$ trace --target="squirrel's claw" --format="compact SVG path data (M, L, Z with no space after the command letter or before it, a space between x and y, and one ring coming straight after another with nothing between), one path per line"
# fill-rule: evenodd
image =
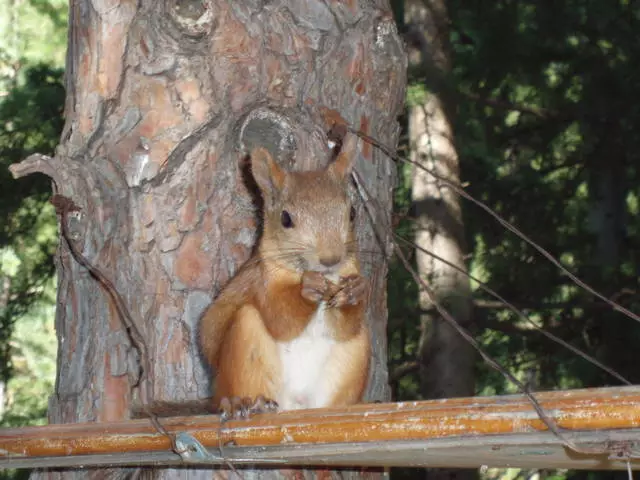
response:
M332 307L352 306L357 305L364 300L367 292L367 284L363 276L357 275L352 275L341 279L338 290L329 301L329 305Z
M225 397L220 400L219 410L222 423L231 420L248 419L251 415L265 413L273 413L277 412L279 408L277 402L270 400L259 394L254 400L250 397Z

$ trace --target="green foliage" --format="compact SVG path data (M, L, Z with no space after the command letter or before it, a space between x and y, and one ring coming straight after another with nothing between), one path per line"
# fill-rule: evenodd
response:
M62 71L41 65L27 69L24 84L14 87L0 105L0 182L3 186L0 196L0 218L4 219L0 226L0 273L3 282L2 293L5 300L0 307L0 366L0 375L6 380L10 374L11 347L7 340L10 336L15 321L27 313L36 300L40 299L54 272L52 258L56 246L57 232L55 215L51 206L46 202L50 193L50 182L45 176L34 176L16 181L9 175L8 166L35 152L52 154L62 127L62 107L64 99L64 93L61 83Z
M412 84L407 86L406 99L406 103L409 108L412 107L422 105L426 103L428 96L428 92L423 84Z
M600 0L581 2L567 0L553 3L497 1L489 5L454 0L449 7L454 29L455 77L459 94L456 130L463 175L471 193L531 235L532 239L565 261L582 278L608 296L616 296L627 308L638 308L639 302L623 292L638 288L637 234L640 222L633 212L638 181L636 125L640 124L638 101L640 45L633 26L638 19L639 10L623 3ZM595 354L637 382L640 377L629 354L640 335L635 325L567 281L566 276L478 210L468 206L465 223L474 251L472 270L482 270L493 287L518 306L524 306L540 326ZM480 312L491 325L509 324L522 332L486 330L482 338L493 354L517 371L530 367L538 369L540 386L547 388L609 384L613 381L573 355L547 342L501 308ZM491 391L502 392L506 387L500 376L481 368L480 384ZM479 290L475 297L485 298ZM604 208L604 220L598 212Z
M44 296L15 326L11 340L11 357L12 375L7 385L6 413L1 417L0 426L21 426L45 423L49 394L53 389L55 378L55 359L57 346L53 326L53 321L55 308L53 299L55 288L51 280Z
M66 47L67 9L67 0L33 0L16 2L15 0L0 0L0 90L4 93L22 79L23 67L43 63L56 67L62 67L64 63Z
M9 175L8 166L35 152L53 154L63 124L62 107L64 100L61 70L40 65L24 69L23 80L17 82L0 104L0 181L3 187L0 192L0 317L0 382L6 386L6 398L0 410L0 426L18 426L43 423L46 417L48 395L52 390L55 372L56 339L53 330L55 296L53 258L57 240L57 223L53 208L47 201L51 191L50 181L45 176L34 176L16 181ZM3 471L0 478L27 478L28 470Z
M455 131L462 175L467 191L517 226L597 290L632 310L639 311L638 286L640 217L638 213L638 163L640 115L640 43L636 40L640 9L629 2L603 0L548 2L499 0L488 3L454 0L447 3L450 19L453 73L441 83L455 104ZM640 339L638 326L572 283L567 276L475 206L464 203L465 227L470 248L469 271L520 308L538 325L595 356L637 384L640 378L632 348ZM474 285L475 319L481 342L493 356L523 379L533 372L540 390L614 384L616 380L540 335ZM417 307L408 286L412 282L392 270L389 292L391 317L389 335L391 361L407 361L416 350L416 327ZM515 389L498 373L479 362L478 393L508 393ZM414 67L407 97L408 106L420 104L433 90L425 79L429 73ZM417 375L404 379L400 392L409 396L417 392ZM403 185L398 209L407 209L408 193ZM395 311L406 313L401 325L395 321Z
M640 268L639 162L640 140L640 43L636 37L640 19L640 7L632 2L615 0L565 0L553 2L498 0L491 2L452 0L448 3L453 74L434 85L433 74L415 66L412 70L407 104L418 105L427 94L445 93L455 117L455 134L465 190L521 229L595 289L633 311L640 312L639 280ZM524 311L539 326L592 355L637 384L640 378L634 346L640 341L640 326L572 283L567 276L472 203L463 203L470 272ZM616 380L574 354L549 341L473 284L475 336L491 355L523 381L534 380L533 387L540 390L619 384ZM479 360L476 381L478 395L512 393L516 390L500 375ZM407 358L415 351L416 332L407 335L390 317L390 359ZM417 398L418 375L405 376L397 398ZM482 478L523 478L531 476L525 470L483 472ZM411 291L405 322L415 329L417 314ZM571 478L572 472L538 472L542 478ZM401 294L390 294L390 301L400 302ZM597 473L583 473L582 478L602 477ZM391 275L389 289L393 291L396 278Z
M0 314L0 382L5 388L7 398L0 399L0 426L18 426L44 423L46 416L48 396L52 390L55 372L56 341L53 329L54 302L55 293L52 258L57 238L56 218L51 205L46 202L51 190L50 181L43 176L37 175L14 181L7 168L32 153L53 154L63 125L62 111L64 99L61 66L65 63L67 0L36 0L16 2L9 0L0 0L0 141ZM0 473L2 479L28 479L29 470L5 470Z
M53 154L63 125L62 111L64 99L62 76L66 38L66 0L12 2L8 0L0 0L0 120L0 288L0 382L5 394L0 400L0 426L15 426L43 423L46 416L47 401L54 382L56 342L53 330L54 300L55 293L52 257L57 243L57 224L53 208L47 201L51 191L50 180L40 174L16 181L11 177L8 167L33 153ZM26 478L28 471L3 471L0 478Z

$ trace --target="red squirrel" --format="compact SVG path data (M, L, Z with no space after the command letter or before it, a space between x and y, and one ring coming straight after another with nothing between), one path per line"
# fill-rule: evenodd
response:
M263 233L255 253L223 289L219 296L201 317L200 340L202 353L216 371L214 403L243 398L264 398L274 402L283 410L351 405L361 401L368 377L370 346L369 332L365 319L367 283L361 275L354 229L355 210L346 192L355 157L357 137L350 134L335 162L318 171L292 172L283 170L265 148L255 148L250 154L253 177L263 196Z

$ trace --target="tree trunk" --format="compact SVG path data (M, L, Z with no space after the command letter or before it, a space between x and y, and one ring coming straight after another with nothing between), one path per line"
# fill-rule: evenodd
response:
M131 389L138 377L140 363L114 305L99 282L76 262L62 241L57 260L59 284L56 325L59 342L58 373L55 393L50 400L50 423L107 422L128 418L130 405L138 394L145 400L183 400L210 397L211 378L199 355L196 336L199 316L248 257L256 239L256 208L240 161L242 153L259 144L268 148L287 168L304 169L319 168L330 157L325 135L334 111L338 111L347 122L393 147L399 134L396 117L404 102L405 56L386 0L350 2L221 0L204 2L142 0L138 2L120 2L77 0L71 4L67 75L66 126L56 156L45 169L54 178L57 193L70 198L82 210L67 222L77 248L113 282L137 322L148 349L150 364L139 389ZM364 274L373 282L368 317L373 333L373 359L367 399L387 399L385 261L368 216L362 214L357 234L361 250L378 254L364 257ZM394 167L380 152L363 143L356 171L378 208L380 225L389 224ZM125 475L127 470L84 472L41 472L36 478L98 478ZM158 470L148 478L212 478L211 469ZM278 477L285 474L271 470L260 475Z
M420 64L426 77L427 98L424 104L412 106L409 112L409 134L412 159L422 166L455 183L459 183L459 162L453 138L451 98L446 89L446 78L450 69L450 58L448 42L448 19L445 2L441 0L409 2L406 6L406 18L409 34L418 48L412 62ZM435 293L438 302L464 327L468 328L471 322L471 296L468 277L425 252L431 252L458 267L462 272L466 272L464 234L459 196L421 168L414 168L412 180L412 198L416 221L415 243L420 247L416 253L418 271ZM471 346L440 317L427 293L421 292L419 301L423 314L421 319L420 362L421 391L423 398L447 398L474 395L474 377L475 352ZM473 478L474 471L430 470L427 478Z
M588 187L590 207L589 226L595 238L592 264L587 267L584 274L590 284L607 297L615 299L618 295L615 287L621 283L625 244L627 236L627 208L626 204L629 190L627 164L631 163L625 150L619 148L619 142L608 140L616 136L602 136L596 147L595 157L599 160L588 165ZM603 311L598 303L591 302L585 307L584 318L596 320L597 329L596 340L599 344L598 354L604 363L636 384L639 380L640 374L636 368L633 351L627 347L631 333L629 320L615 311ZM606 382L610 382L610 378L596 378L587 385L600 385ZM613 128L606 123L601 128L606 133Z

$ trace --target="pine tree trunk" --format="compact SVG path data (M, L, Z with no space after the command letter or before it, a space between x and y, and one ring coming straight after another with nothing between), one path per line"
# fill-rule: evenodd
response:
M592 264L585 268L583 275L587 282L609 298L616 298L618 294L616 287L620 282L627 232L626 205L629 189L626 164L626 152L620 152L618 143L607 139L616 137L605 135L593 157L599 160L588 165L588 187L590 206L589 225L594 238ZM585 307L584 319L596 319L596 325L606 325L607 328L597 327L596 341L599 345L598 352L602 361L634 383L639 382L640 374L635 366L635 359L633 351L627 347L629 340L629 320L617 312L603 310L597 302L589 302ZM610 381L609 377L590 381L592 385L599 385Z
M146 0L123 2L76 0L71 4L67 78L66 125L57 154L45 170L54 178L57 193L71 199L82 210L69 218L68 225L78 249L113 282L137 322L148 347L150 363L139 392L155 400L178 400L210 397L211 378L199 355L196 338L199 316L248 257L256 239L257 214L241 163L241 152L260 144L271 150L287 168L302 169L318 168L329 158L326 136L332 109L340 113L347 122L393 147L399 134L396 118L404 102L405 56L386 0L352 2L220 0L204 2ZM55 393L50 400L49 414L51 423L110 422L128 418L140 362L117 312L100 283L75 261L63 240L58 253L58 307L56 325L59 342L58 374ZM367 215L361 215L357 238L363 251L379 253L364 257L365 274L374 284L367 318L372 327L374 350L367 399L388 399L386 363L386 262ZM375 203L382 226L389 223L394 167L379 151L362 143L357 172ZM40 472L36 478L117 478L132 470ZM212 478L212 470L158 470L143 478ZM260 476L283 477L283 472L269 471Z
M413 160L422 166L455 183L459 183L459 163L452 125L452 103L446 87L446 78L450 69L450 56L448 42L448 17L444 0L416 1L406 4L406 18L409 35L417 49L412 62L421 65L426 77L427 97L424 104L413 106L409 112L409 136ZM454 192L422 169L414 168L412 180L412 200L416 217L415 243L421 248L416 251L417 267L421 276L435 293L437 302L449 312L461 326L468 328L471 322L471 296L464 258L465 251L460 199ZM474 395L474 376L475 352L471 346L439 316L428 294L422 290L419 301L422 311L420 349L420 369L421 391L423 398L448 398ZM447 478L473 478L476 472L455 470L429 470L428 479ZM461 271L456 270L429 254L430 252L458 267Z

